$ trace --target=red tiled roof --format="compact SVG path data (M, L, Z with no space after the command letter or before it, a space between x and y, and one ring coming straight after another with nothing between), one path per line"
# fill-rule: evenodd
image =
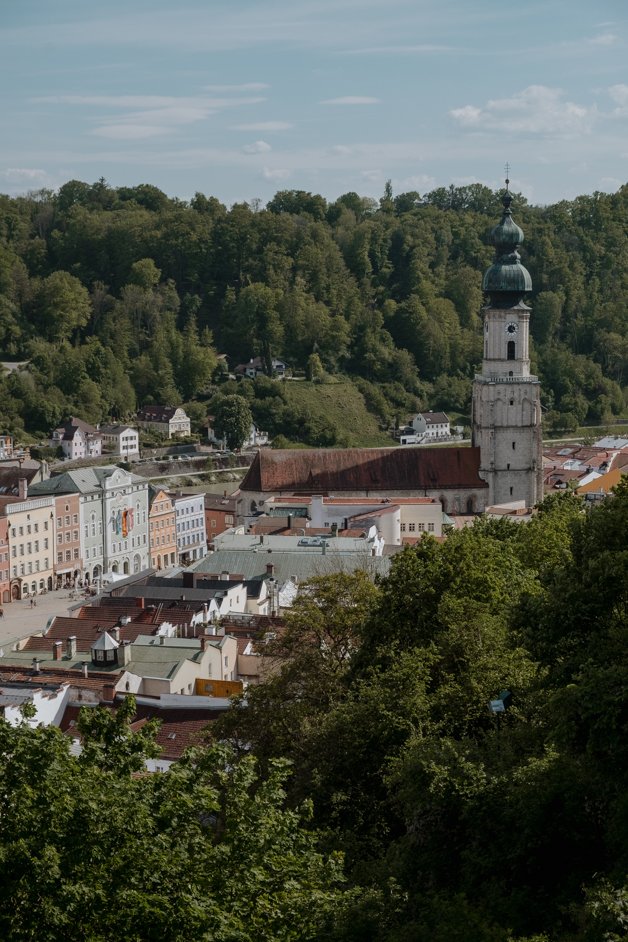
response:
M468 447L448 448L409 448L401 449L313 449L277 450L263 449L258 452L241 485L241 492L303 491L310 493L323 493L349 491L381 491L468 488L483 489L489 485L479 477L480 449Z

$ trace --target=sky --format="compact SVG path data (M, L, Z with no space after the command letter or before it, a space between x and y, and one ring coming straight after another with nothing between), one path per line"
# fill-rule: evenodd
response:
M628 2L621 0L265 0L0 0L0 193L15 195L42 188L57 189L71 178L91 183L102 177L112 186L156 185L169 196L188 200L198 191L226 203L270 199L279 190L305 190L333 200L350 191L379 199L389 178L395 194L477 182L499 188L508 162L512 189L539 205L598 191L613 192L628 180Z

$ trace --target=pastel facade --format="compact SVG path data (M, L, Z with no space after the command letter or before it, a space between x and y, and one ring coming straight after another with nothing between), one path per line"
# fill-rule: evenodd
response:
M150 405L145 407L137 413L136 420L138 426L169 438L190 436L191 432L191 425L190 420L183 409L178 407Z
M69 421L52 432L50 442L52 447L60 447L65 457L70 460L98 457L102 454L102 441L100 433L96 428L73 416Z
M204 494L178 494L169 494L175 506L178 561L180 565L185 565L203 558L207 552L207 541L205 525Z
M124 425L104 425L99 428L103 444L108 451L120 456L121 458L126 459L139 456L139 432L134 428Z
M35 595L43 590L53 589L54 579L55 528L55 502L53 497L45 496L12 503L6 513L9 536L10 556L10 584L11 598L15 600Z
M149 532L151 567L158 570L164 569L176 565L178 557L177 541L176 512L171 498L165 490L149 487Z
M54 499L55 529L54 560L55 585L71 584L82 575L83 567L81 539L80 510L80 499L78 494L57 495Z
M31 495L79 495L80 544L85 576L89 582L101 579L105 573L127 574L136 573L148 567L150 559L148 537L148 485L146 480L115 466L71 470L30 488Z

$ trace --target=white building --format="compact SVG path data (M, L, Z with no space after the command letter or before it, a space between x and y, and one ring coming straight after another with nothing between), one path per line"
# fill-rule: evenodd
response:
M190 419L182 408L157 405L147 405L137 413L136 420L138 426L145 429L170 438L175 437L183 437L191 435L191 426Z
M203 558L207 552L207 542L205 520L204 494L193 493L185 494L179 492L169 494L175 508L178 560L181 565L187 565L192 562Z
M148 534L148 481L114 466L76 469L31 486L29 494L35 496L79 493L80 497L81 556L83 560L85 574L90 581L100 580L105 573L129 574L138 572L150 566Z
M104 425L99 428L103 443L107 450L125 459L139 456L139 433L136 429L126 425Z
M60 447L65 457L71 460L85 458L100 457L102 452L102 441L100 433L96 428L77 418L71 417L69 421L52 432L50 440L51 447Z

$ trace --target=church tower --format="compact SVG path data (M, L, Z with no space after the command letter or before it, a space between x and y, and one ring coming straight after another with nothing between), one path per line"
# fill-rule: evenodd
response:
M530 273L521 265L518 247L523 241L523 233L513 220L511 208L512 197L507 187L503 200L504 211L500 223L491 231L491 239L496 251L495 260L484 276L483 288L489 299L484 311L482 373L476 374L473 386L472 415L472 445L480 447L480 476L489 484L488 505L520 501L531 507L543 498L540 386L538 377L530 374L529 347L529 331L530 309L523 300L532 289Z

